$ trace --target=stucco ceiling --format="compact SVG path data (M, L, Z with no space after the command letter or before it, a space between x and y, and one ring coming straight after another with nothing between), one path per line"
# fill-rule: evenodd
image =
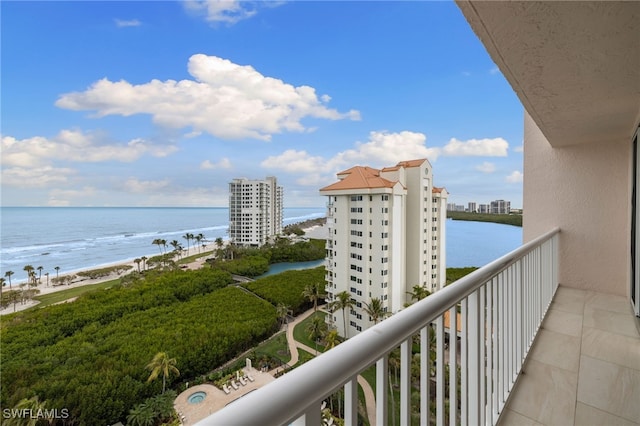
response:
M493 59L509 82L525 107L552 145L561 146L582 143L592 143L630 140L640 117L640 1L616 2L523 2L462 1L458 0L457 4Z

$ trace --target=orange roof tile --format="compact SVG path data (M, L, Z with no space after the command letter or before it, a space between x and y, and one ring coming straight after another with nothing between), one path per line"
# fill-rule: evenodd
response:
M414 160L402 161L397 164L397 166L399 166L407 168L414 167L418 167L422 165L426 160L427 159L418 159Z
M380 188L392 188L397 182L392 181L380 177L381 171L394 171L398 170L402 167L407 168L414 167L418 167L424 163L427 159L419 159L399 162L396 166L386 167L380 170L366 166L355 166L336 174L341 180L335 183L320 189L322 191L359 189Z
M322 191L358 189L383 188L392 188L396 183L380 177L379 174L380 171L369 167L356 166L337 174L340 176L347 175L342 179L335 183L320 189Z
M444 188L433 187L432 189L432 193L441 193L443 189Z

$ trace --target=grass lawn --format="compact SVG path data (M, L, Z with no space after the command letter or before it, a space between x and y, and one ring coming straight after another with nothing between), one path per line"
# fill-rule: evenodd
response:
M87 292L104 289L107 289L120 282L120 278L100 283L77 287L46 294L39 296L35 296L34 299L40 301L38 305L27 309L41 308L73 298L77 297Z
M295 327L293 335L295 340L308 346L311 348L315 348L315 342L309 339L307 329L308 325L316 315L321 316L324 320L326 313L324 312L318 311L311 315L297 325ZM321 353L325 350L323 344L318 344L318 352Z
M288 351L288 347L287 343L286 334L282 332L272 337L272 338L255 348L255 352L260 355L263 354L279 359L284 363L288 363L290 361L291 357Z

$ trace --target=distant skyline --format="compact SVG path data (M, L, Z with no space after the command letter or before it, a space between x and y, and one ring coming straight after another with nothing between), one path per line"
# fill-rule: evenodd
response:
M450 203L486 203L496 199L509 199L514 208L522 207L522 163L523 107L453 2L323 2L301 1L239 2L195 1L169 2L0 2L2 40L1 67L2 206L154 206L227 207L229 182L236 177L260 179L273 174L284 188L284 207L322 206L326 201L317 190L335 181L337 172L355 165L388 166L403 160L428 158L434 168L434 185L447 187Z

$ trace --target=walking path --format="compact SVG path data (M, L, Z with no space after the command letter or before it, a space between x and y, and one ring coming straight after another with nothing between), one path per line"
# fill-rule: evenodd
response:
M176 399L174 405L182 420L182 424L186 426L192 425L237 399L275 379L273 375L281 369L279 367L268 372L262 372L252 368L244 368L245 373L253 376L255 380L236 390L232 390L230 394L226 394L215 386L209 385L202 385L194 386L181 393ZM287 365L294 366L299 362L298 348L315 355L315 349L296 341L293 334L295 327L314 313L314 309L310 309L296 317L293 321L285 325L288 345L291 358ZM370 425L376 425L376 412L374 391L364 377L358 375L358 383L364 391L367 417ZM207 393L206 399L200 404L189 403L189 397L199 391Z

